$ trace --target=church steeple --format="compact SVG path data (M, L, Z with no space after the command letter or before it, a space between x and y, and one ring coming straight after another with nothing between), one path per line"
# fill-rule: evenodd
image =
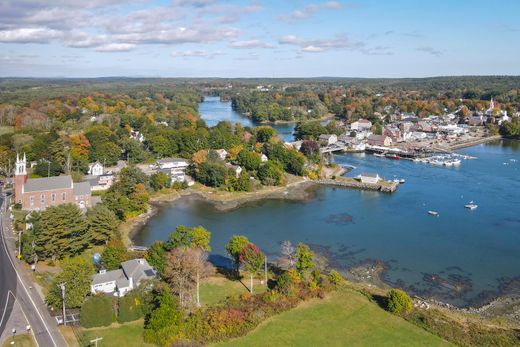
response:
M15 176L25 176L27 175L26 166L26 155L24 152L23 157L23 158L24 159L20 160L19 155L17 152L16 167Z

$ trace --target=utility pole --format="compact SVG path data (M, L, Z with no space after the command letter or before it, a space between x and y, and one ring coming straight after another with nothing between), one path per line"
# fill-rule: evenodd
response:
M267 281L268 283L267 270L267 256L265 256L264 259L264 268L265 280L265 284L266 288L268 286Z
M18 258L21 259L21 236L22 232L21 229L18 233Z
M62 306L63 324L65 327L66 323L66 317L65 300L65 283L63 282L59 284L60 290L61 288L62 298ZM96 344L97 346L97 343Z
M99 346L98 345L98 341L102 340L104 338L102 337L98 337L92 340L90 340L90 344L94 344L95 347Z

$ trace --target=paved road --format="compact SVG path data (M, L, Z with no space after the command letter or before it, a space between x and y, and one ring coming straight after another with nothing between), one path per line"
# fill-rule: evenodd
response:
M28 320L39 347L66 347L67 345L63 337L58 329L55 321L49 314L43 302L35 290L30 288L30 280L17 262L19 261L9 253L9 249L13 249L14 245L14 240L6 240L5 236L13 235L8 227L8 219L0 215L0 302L0 308L4 309L5 305L6 295L2 297L6 291L10 290L14 292L18 301ZM5 320L8 320L7 312L11 310L7 306ZM0 329L4 328L0 325Z
M2 246L0 250L0 336L1 336L6 326L6 324L11 314L14 305L17 282L16 272L12 266L10 266L10 261L7 254Z

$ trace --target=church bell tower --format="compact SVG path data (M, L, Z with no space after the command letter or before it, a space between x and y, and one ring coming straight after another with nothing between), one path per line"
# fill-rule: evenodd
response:
M26 181L27 177L26 164L26 156L24 152L23 157L21 160L18 153L17 154L15 169L14 185L15 191L15 203L21 203L24 190L24 185Z

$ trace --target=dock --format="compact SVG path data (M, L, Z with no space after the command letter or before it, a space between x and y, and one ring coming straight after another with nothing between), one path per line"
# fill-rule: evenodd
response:
M366 190L379 191L388 193L392 193L396 191L398 186L398 183L391 181L382 181L379 183L374 184L368 183L363 183L356 179L348 177L336 177L335 179L329 178L325 179L321 179L314 181L320 184L330 186L337 186L356 189Z

